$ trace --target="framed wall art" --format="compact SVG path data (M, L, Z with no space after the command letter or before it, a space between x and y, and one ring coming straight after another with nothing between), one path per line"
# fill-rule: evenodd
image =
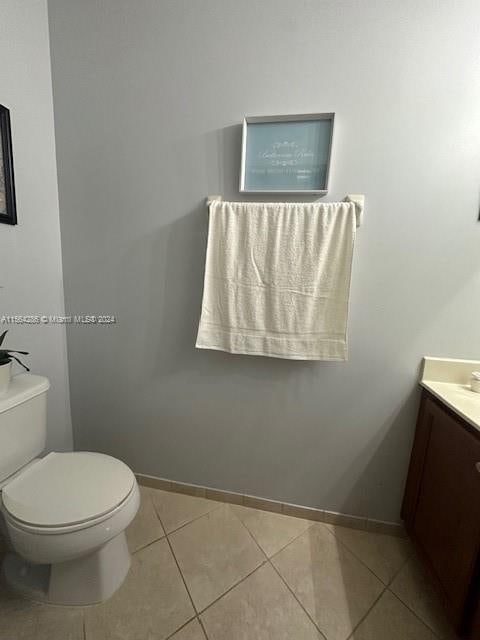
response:
M240 175L240 191L247 193L284 193L327 194L333 137L334 121L334 113L322 113L320 114L307 114L246 117L243 123L241 177Z
M12 146L9 110L0 104L0 223L4 223L12 225L17 224L14 178L13 163Z

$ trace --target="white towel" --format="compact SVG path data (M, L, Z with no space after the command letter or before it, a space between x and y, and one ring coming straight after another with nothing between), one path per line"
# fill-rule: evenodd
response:
M288 203L241 203L214 201L210 206L209 228L202 308L196 347L245 354L304 360L347 360L347 319L352 259L356 228L355 204L351 202L318 204Z

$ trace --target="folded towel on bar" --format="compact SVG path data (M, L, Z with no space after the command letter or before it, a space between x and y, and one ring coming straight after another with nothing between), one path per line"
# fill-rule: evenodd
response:
M242 203L214 201L210 205L209 227L202 309L196 344L197 348L220 350L235 353L303 360L347 360L347 320L352 260L356 228L355 204L351 202L329 203Z

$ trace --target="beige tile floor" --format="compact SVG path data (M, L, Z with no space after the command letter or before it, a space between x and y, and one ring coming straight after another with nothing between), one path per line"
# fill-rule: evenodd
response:
M407 540L294 518L282 515L143 487L141 509L126 534L132 555L132 567L126 582L108 602L97 606L81 608L56 607L27 602L8 593L4 587L0 587L0 639L5 640L345 640L448 640L454 637L445 621L435 596L424 577Z

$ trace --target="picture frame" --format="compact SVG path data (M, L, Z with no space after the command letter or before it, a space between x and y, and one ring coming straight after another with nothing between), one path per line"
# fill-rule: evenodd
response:
M4 106L0 104L0 223L12 225L17 225L17 220L15 190L11 131L10 120L10 111Z
M318 194L325 195L328 191L335 113L315 113L307 114L245 117L243 122L240 193L250 193Z

